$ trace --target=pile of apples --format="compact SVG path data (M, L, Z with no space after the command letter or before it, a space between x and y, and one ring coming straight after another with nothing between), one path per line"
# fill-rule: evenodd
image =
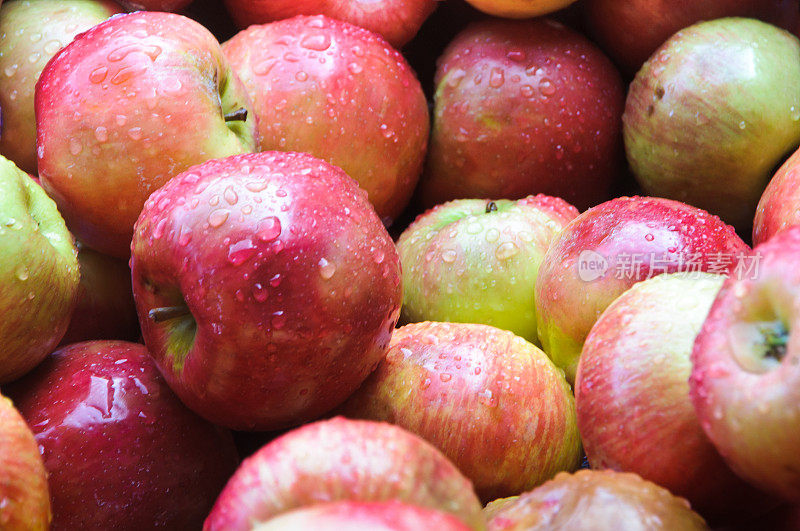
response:
M800 529L800 178L800 7L796 0L229 0L4 0L0 11L0 530L88 529L321 530L481 530Z

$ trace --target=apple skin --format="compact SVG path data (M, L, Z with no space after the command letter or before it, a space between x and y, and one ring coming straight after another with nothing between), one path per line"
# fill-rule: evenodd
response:
M724 280L724 276L705 273L676 273L657 276L634 285L607 308L595 324L585 342L578 367L575 388L578 424L585 452L592 467L633 472L690 501L692 507L712 523L736 521L770 504L767 498L740 479L729 469L703 431L689 396L688 379L692 370L690 357L694 341Z
M47 475L39 448L30 429L23 418L8 398L0 396L0 461L3 465L0 469L0 497L3 501L0 511L0 520L4 531L47 531L51 520L51 511Z
M223 115L242 108L252 110L249 98L225 59L214 36L198 23L180 15L144 11L116 16L82 34L54 56L42 73L35 92L39 177L48 194L53 197L76 237L95 250L123 258L129 257L132 228L147 197L177 173L206 160L252 151L258 146L255 113L249 112L246 120L225 121Z
M298 15L322 15L358 26L381 35L395 48L400 48L415 36L423 23L437 7L437 0L303 0L299 1L275 0L224 0L228 11L240 28L291 18Z
M420 189L420 198L427 207L457 198L496 197L514 199L538 193L561 197L582 210L607 199L621 168L621 118L624 102L624 88L617 70L603 54L583 36L560 24L549 20L514 21L506 20L489 20L469 26L452 41L438 61L430 151Z
M38 184L10 161L0 155L0 287L0 306L3 310L3 318L0 322L0 343L2 350L0 369L0 383L6 383L20 377L41 362L57 345L65 333L75 306L79 284L79 267L73 239L55 205Z
M760 199L756 211L753 229L753 245L758 245L765 242L785 228L800 224L800 174L800 150L797 150L779 169L770 181Z
M402 296L400 261L393 243L358 184L338 168L304 153L265 152L210 161L174 178L149 198L136 225L131 263L134 295L145 342L171 387L190 408L215 423L243 430L276 430L316 418L345 401L382 359L399 315ZM187 305L190 313L160 323L148 317L151 309Z
M551 13L566 7L576 1L574 0L466 0L475 8L483 12L494 16L506 18L528 18L535 17Z
M129 11L135 11L144 10L164 12L177 12L181 11L194 1L192 0L119 0L119 3Z
M243 531L293 509L334 501L378 502L393 500L453 514L475 530L485 529L482 507L469 482L448 459L429 443L399 427L383 423L335 418L316 422L294 430L273 441L244 461L225 487L204 524L204 531Z
M800 270L796 267L800 253L800 227L793 227L777 234L767 242L756 247L753 252L760 260L757 274L740 278L732 276L723 285L697 338L692 352L691 397L703 429L732 469L751 484L795 502L800 501L800 457L796 451L800 444L800 418L796 412L800 399L800 335L794 333L800 325L797 303L800 299Z
M669 491L632 473L622 473L609 470L580 470L574 474L560 473L554 479L535 489L518 497L501 499L491 503L485 509L489 531L534 531L554 529L614 529L623 530L645 529L654 531L691 530L708 530L701 516L692 511L687 500L672 495Z
M330 531L419 531L423 530L440 531L470 531L469 527L455 516L426 508L417 507L395 501L367 503L361 502L342 501L334 503L316 505L287 512L262 524L254 526L254 531L300 531L307 530Z
M55 53L69 43L78 34L114 15L122 12L119 5L110 0L26 0L4 3L0 9L0 71L6 75L0 76L0 107L2 111L2 123L0 127L0 153L11 160L27 173L37 174L36 125L34 110L34 88L42 70Z
M386 357L376 370L339 411L347 416L392 423L420 436L438 448L472 481L479 496L485 501L526 491L553 477L557 472L577 470L582 456L572 392L563 375L539 348L510 332L481 324L427 322L407 325L395 331Z
M564 369L569 382L573 382L584 341L598 317L615 299L635 283L661 273L671 273L683 270L722 273L737 266L737 257L751 251L732 228L707 212L679 202L661 198L639 197L620 197L599 205L581 214L556 236L545 255L536 280L536 309L539 337L544 350L556 364ZM607 269L604 274L594 278L583 277L579 269L582 254L591 251L607 260ZM638 269L629 267L637 255L643 263ZM723 263L720 256L729 258L731 263Z
M52 529L195 529L199 527L217 495L239 463L230 433L203 420L187 409L167 387L143 345L118 341L93 341L74 344L53 353L33 372L5 389L32 429L48 472L53 515Z
M392 48L379 36L359 27L323 16L299 16L269 24L252 26L223 44L223 51L244 84L254 104L259 123L262 151L274 150L307 152L340 167L366 190L378 214L388 226L406 206L418 180L426 152L429 129L428 107L419 81L401 54Z
M502 200L492 201L474 199L457 200L440 205L420 215L400 236L397 245L403 267L404 300L401 317L404 322L435 321L482 323L509 330L533 343L538 343L534 298L536 274L552 238L579 213L576 209L561 199L538 194L519 201Z
M796 37L771 25L753 19L727 18L696 24L675 34L648 60L636 76L629 90L623 120L624 141L629 163L645 194L680 200L709 211L741 230L749 230L758 201L775 167L800 144L800 42Z
M590 32L605 50L627 74L635 74L646 60L670 37L678 31L700 21L735 16L758 18L790 30L800 19L800 11L795 0L585 0L584 5L584 16Z

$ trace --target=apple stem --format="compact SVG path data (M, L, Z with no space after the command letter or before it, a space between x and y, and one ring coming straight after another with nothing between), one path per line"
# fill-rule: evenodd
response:
M162 307L151 309L148 314L148 317L157 323L163 322L171 319L188 315L190 312L186 305Z
M487 205L485 211L485 213L496 212L498 209L496 204L494 201L490 201Z
M248 113L247 109L243 108L240 108L227 114L225 114L224 118L226 122L237 121L246 121Z
M766 327L762 328L762 332L766 349L765 357L773 358L778 361L781 361L785 355L787 350L788 334L786 330L781 324L775 327Z

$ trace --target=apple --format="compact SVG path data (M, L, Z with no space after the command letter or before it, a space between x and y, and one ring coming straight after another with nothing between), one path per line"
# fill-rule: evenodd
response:
M582 349L575 385L578 425L585 452L593 468L606 468L635 473L690 501L693 508L713 523L734 521L769 504L766 498L737 477L727 466L703 432L689 396L688 379L692 370L690 356L694 341L724 280L724 276L698 272L660 275L636 284L614 301L603 313L593 327Z
M269 24L252 26L223 44L223 51L246 87L258 116L262 150L298 151L307 152L342 168L366 190L379 216L388 225L407 205L421 171L428 139L429 121L427 105L421 86L404 58L379 36L361 28L323 16L299 16Z
M51 519L51 512L47 476L42 458L32 432L23 418L8 398L0 396L0 462L4 463L0 469L0 521L5 531L44 531L48 529Z
M534 490L517 497L498 500L489 504L485 509L489 531L541 531L553 529L602 529L666 531L679 530L708 530L704 520L692 510L685 499L674 496L667 490L632 473L622 473L609 470L600 471L580 470L574 474L560 473L552 480Z
M137 315L132 292L130 270L126 263L116 258L104 255L77 242L78 259L80 270L80 283L78 288L77 303L66 331L59 344L64 345L90 340L106 339L137 340L140 333Z
M262 524L257 525L252 529L259 531L313 530L322 531L418 531L426 529L440 531L469 531L469 527L453 515L426 508L418 507L394 501L369 503L348 501L340 501L335 503L315 505L287 512Z
M551 13L566 7L576 1L574 0L466 0L473 6L481 11L494 16L508 18L526 18L535 17Z
M800 501L800 455L796 452L800 444L800 344L800 335L794 334L800 318L797 310L800 299L800 270L796 267L800 256L800 226L780 232L753 250L759 261L752 275L731 276L722 287L696 340L692 352L691 397L703 429L724 458L737 474L754 485L794 502Z
M722 273L741 267L753 266L747 256L750 249L736 234L732 228L703 210L673 200L645 197L619 197L582 213L554 238L541 264L537 278L535 296L538 334L544 350L558 366L565 370L568 381L573 382L584 340L601 313L620 295L637 282L662 273L671 273L680 271Z
M669 39L643 66L630 87L623 118L625 146L630 166L646 194L680 200L712 212L741 230L749 230L758 200L776 166L800 144L800 41L790 33L754 19L726 18L697 24L682 30Z
M451 199L493 197L514 199L537 193L561 197L582 210L607 199L621 168L621 118L624 101L624 90L619 74L609 60L583 36L557 22L546 20L519 21L489 20L471 25L454 39L439 60L436 76L430 151L424 176L420 185L420 197L423 204L431 206Z
M533 343L538 342L534 298L536 274L552 238L579 212L560 198L538 195L517 201L505 200L492 201L473 199L455 200L436 207L419 216L402 234L397 243L403 270L404 297L401 318L404 322L439 321L482 323L509 330Z
M43 186L55 201L75 236L95 250L123 258L129 257L133 226L147 197L174 175L199 162L254 150L257 145L257 129L248 96L227 63L214 36L199 24L181 15L144 11L115 17L92 28L56 54L43 71L35 93L39 174Z
M383 357L399 315L402 294L400 261L393 243L361 189L341 169L302 153L265 152L210 161L174 178L149 198L136 225L131 263L134 295L144 340L170 386L189 407L213 422L240 430L276 430L316 418L343 402L365 379Z
M553 477L558 471L578 469L581 459L581 447L576 422L575 404L570 388L563 375L539 348L507 331L481 324L426 322L407 325L395 331L386 357L376 370L340 410L345 416L390 422L418 435L438 448L472 481L479 496L485 501L526 491Z
M800 150L797 150L779 169L770 181L761 197L757 206L753 229L753 244L758 245L767 241L780 231L792 226L800 224L800 181Z
M244 28L254 24L261 24L291 18L298 15L323 15L359 26L383 36L393 47L400 48L415 36L423 23L437 6L436 0L306 0L295 2L287 0L225 0L225 5L239 27Z
M0 75L0 106L2 110L2 123L0 127L0 153L11 160L28 173L37 174L36 135L36 125L34 113L34 88L43 68L56 52L72 41L75 36L115 14L122 12L119 5L110 0L26 0L4 3L0 9L0 71L5 75Z
M120 3L129 11L147 10L165 12L177 12L182 10L190 4L191 4L193 0L119 0Z
M20 377L41 362L57 345L65 333L75 306L79 283L79 267L73 239L55 205L38 184L10 161L0 155L0 287L0 307L4 313L0 324L0 343L2 350L0 369L0 383L6 383Z
M230 433L199 418L179 402L159 374L144 346L120 341L92 341L75 344L55 352L30 374L5 389L31 427L48 473L53 515L53 529L197 529L227 480L236 468L238 460Z
M678 31L700 21L734 16L753 17L790 29L800 20L800 11L795 0L585 0L584 12L589 31L598 41L603 49L629 74L634 75L646 60L671 36Z
M225 487L205 522L204 531L235 531L246 530L288 511L321 503L338 501L371 502L396 501L453 514L474 530L485 529L482 507L469 482L453 464L433 446L416 436L396 426L377 422L336 418L315 422L296 429L271 442L244 461Z

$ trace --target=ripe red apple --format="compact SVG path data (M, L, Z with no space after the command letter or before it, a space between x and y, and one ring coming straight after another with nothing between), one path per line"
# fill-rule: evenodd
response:
M395 331L386 358L340 410L347 416L390 422L418 435L438 448L472 481L479 496L485 501L526 491L553 477L558 471L578 469L581 458L580 442L576 424L574 399L562 372L558 370L541 350L512 333L485 325L460 323L425 322L407 325Z
M133 225L148 195L172 177L192 165L210 159L251 151L257 146L257 130L247 94L228 65L214 36L199 24L181 15L144 11L115 17L82 34L55 56L43 71L35 94L39 169L42 185L55 200L75 236L94 249L123 258L129 255Z
M427 105L421 86L404 58L379 36L361 28L322 16L308 17L301 16L269 24L252 26L223 44L224 53L243 82L254 103L254 110L258 116L262 150L298 151L307 152L342 168L366 190L378 214L388 225L406 206L421 173L428 137L429 121Z
M491 15L508 18L527 18L539 16L553 12L566 7L576 1L574 0L467 0L471 5L480 10Z
M132 11L145 10L165 12L177 12L182 10L190 4L191 4L193 0L118 0L127 10Z
M8 398L0 396L0 473L0 522L4 531L44 531L48 529L51 519L51 511L47 475L38 446L30 429L23 418Z
M436 0L304 0L300 2L283 0L225 0L225 4L229 12L239 27L244 28L254 24L261 24L291 18L298 15L323 15L359 26L381 35L394 47L400 48L414 37L422 24L437 6Z
M336 418L302 426L273 441L244 461L225 487L204 525L204 531L243 531L293 509L340 500L359 502L395 501L451 513L477 531L485 528L481 505L469 482L448 459L429 443L398 427L383 423Z
M556 22L545 20L522 21L491 20L472 25L458 35L438 61L430 151L420 191L422 201L429 206L457 198L494 197L513 199L539 193L562 197L582 210L606 199L621 167L621 118L624 101L624 89L618 73L609 60L583 36Z
M557 365L564 368L568 381L573 381L584 340L599 316L612 301L637 282L658 274L682 271L707 271L713 273L724 273L742 264L751 265L744 255L750 251L730 226L704 211L682 203L665 199L642 197L620 197L586 211L573 221L554 239L543 260L536 282L536 309L539 337L545 351Z
M340 404L360 385L384 355L399 314L402 295L399 257L389 236L361 188L340 169L307 154L266 152L206 162L176 177L149 198L136 225L131 263L134 295L145 342L169 384L189 407L213 422L237 429L272 430L311 420Z
M608 470L601 471L581 470L574 474L561 473L552 480L532 491L517 497L498 500L488 505L485 510L488 520L488 531L541 531L554 529L643 530L653 531L694 530L704 530L709 529L701 517L691 509L685 499L674 496L667 490L632 473L621 473Z
M186 408L169 389L142 345L116 341L95 341L75 344L55 352L30 374L5 389L31 427L43 456L48 475L53 513L53 529L185 529L198 528L227 479L235 469L238 460L230 433L202 420Z
M740 278L732 275L723 285L695 342L692 354L691 395L697 414L706 433L733 470L750 483L795 502L800 501L800 421L800 335L794 333L800 326L800 270L797 266L800 255L800 227L793 227L777 234L770 240L754 249L754 256L759 257L759 267L755 274Z
M767 241L777 233L785 228L800 224L800 150L798 150L782 165L767 186L759 201L756 211L753 230L753 245L758 245Z
M735 16L758 18L790 30L800 19L800 11L795 0L584 0L585 17L589 30L608 54L628 73L633 75L656 50L676 32L700 21Z

